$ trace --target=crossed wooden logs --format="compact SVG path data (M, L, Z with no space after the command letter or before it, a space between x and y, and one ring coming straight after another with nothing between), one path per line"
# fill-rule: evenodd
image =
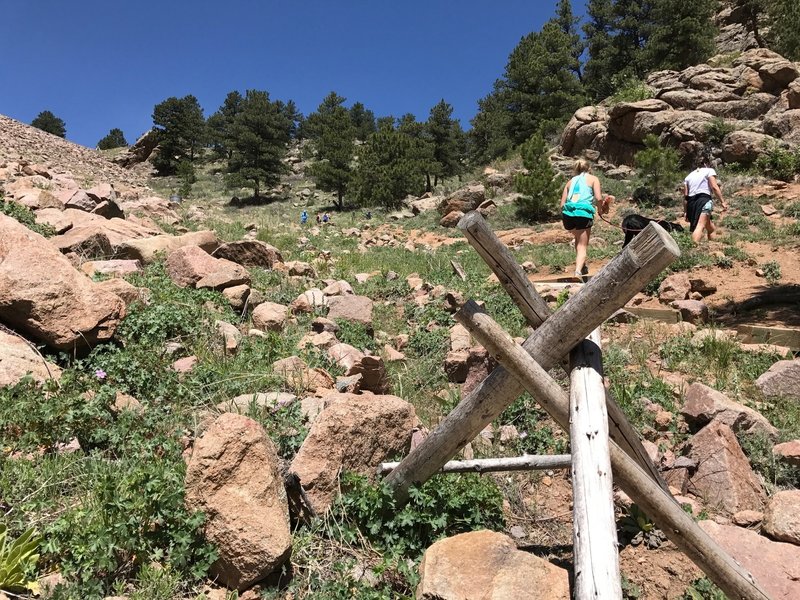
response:
M487 263L535 331L523 344L519 345L473 301L466 302L455 316L498 362L499 366L452 411L426 439L392 470L385 480L399 501L407 501L409 486L426 481L526 390L534 397L563 429L570 431L570 401L568 395L546 371L560 364L568 366L566 357L680 254L677 243L660 227L653 222L554 314L535 290L509 251L496 237L478 212L472 212L463 217L459 225L470 243ZM675 501L645 451L635 431L610 395L606 393L610 442L610 460L615 481L653 520L672 542L691 558L717 586L732 599L765 600L769 597L748 572L731 558ZM592 353L587 341L580 351Z

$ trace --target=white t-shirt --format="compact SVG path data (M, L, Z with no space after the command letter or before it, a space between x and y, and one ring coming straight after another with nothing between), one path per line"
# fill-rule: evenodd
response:
M701 167L691 172L684 180L688 190L688 196L693 196L699 194L705 194L712 195L711 189L708 180L709 177L717 175L714 169L706 167Z

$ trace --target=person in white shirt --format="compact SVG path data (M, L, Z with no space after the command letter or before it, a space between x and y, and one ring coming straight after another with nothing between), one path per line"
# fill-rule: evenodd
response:
M716 173L714 169L709 167L709 160L705 157L701 157L697 168L686 177L683 184L684 202L684 217L690 224L690 229L693 241L699 243L705 230L709 241L716 228L712 221L712 214L713 208L712 193L719 201L723 211L727 210L728 206L723 197L722 192L716 178Z

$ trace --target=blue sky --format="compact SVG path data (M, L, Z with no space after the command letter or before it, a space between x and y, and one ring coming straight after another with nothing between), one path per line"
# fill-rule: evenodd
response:
M466 128L477 109L477 100L487 94L503 71L508 55L523 35L539 28L553 13L557 0L497 0L493 2L443 0L382 2L363 0L278 2L249 0L138 0L130 3L111 0L3 0L0 4L0 113L28 123L42 110L48 109L66 121L67 139L92 147L113 127L121 127L130 143L151 126L153 106L168 97L195 94L208 117L218 108L230 90L263 89L274 99L293 99L304 114L312 112L331 89L347 98L347 105L359 100L378 115L412 113L425 120L431 107L443 97ZM576 12L583 12L582 3L573 2Z

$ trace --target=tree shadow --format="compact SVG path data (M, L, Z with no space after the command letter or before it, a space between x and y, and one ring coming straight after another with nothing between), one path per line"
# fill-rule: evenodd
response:
M786 328L800 327L800 284L783 284L772 286L765 286L744 301L734 302L730 301L718 309L717 321L726 327L735 328L741 325L755 325L761 323L781 324Z

